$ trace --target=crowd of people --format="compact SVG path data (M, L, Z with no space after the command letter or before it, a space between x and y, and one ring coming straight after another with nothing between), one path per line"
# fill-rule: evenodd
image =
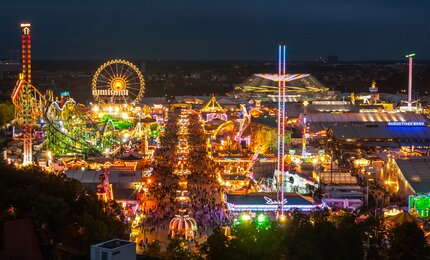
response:
M189 148L189 152L187 156L181 155L177 153L177 145L182 137L178 122L179 118L177 114L169 114L169 121L166 125L164 133L161 137L155 155L153 176L154 180L149 187L149 199L156 202L151 206L145 209L145 218L142 225L147 235L145 241L141 241L143 248L149 242L156 239L167 241L169 232L169 222L176 215L181 214L177 211L184 208L184 203L178 203L175 199L177 195L177 190L181 189L178 182L181 176L175 175L174 170L181 160L185 160L190 173L187 177L187 188L189 199L186 204L187 214L194 218L197 224L197 230L194 238L196 243L198 242L203 243L210 234L215 226L222 224L225 219L223 207L220 197L220 188L212 173L214 165L208 156L206 144L206 140L199 117L194 114L189 115L189 125L187 133L187 139Z

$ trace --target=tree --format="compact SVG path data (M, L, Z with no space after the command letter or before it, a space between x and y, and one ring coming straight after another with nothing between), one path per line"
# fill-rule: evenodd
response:
M5 103L0 103L0 126L5 124L5 123L9 122L14 119L15 114L15 110L13 105L9 102L3 102Z
M220 227L216 227L213 231L213 234L208 237L207 241L202 247L201 252L207 255L208 259L230 259L231 255L230 249L230 243L227 237L224 233L222 229Z
M363 239L365 242L367 248L366 257L368 259L379 259L383 258L383 255L386 250L386 245L385 240L386 234L383 221L383 218L371 215L363 222L358 225L363 235Z
M389 232L388 241L389 239L389 247L387 251L387 259L430 259L430 254L423 231L419 228L415 222L406 222L397 226Z
M52 237L55 243L61 243L66 247L82 253L82 255L88 254L90 245L114 238L122 237L125 227L120 207L115 201L105 203L98 201L96 194L84 188L78 181L68 179L63 175L55 175L47 173L35 166L26 167L20 170L1 165L0 170L0 212L5 212L12 208L14 209L14 217L19 218L32 217L36 223L47 228L50 237Z
M161 247L159 239L154 241L148 244L144 252L144 255L152 257L161 257Z
M195 253L194 254L184 238L178 237L174 237L170 242L167 247L164 258L169 259L178 259L182 260L189 259L197 259L198 257Z

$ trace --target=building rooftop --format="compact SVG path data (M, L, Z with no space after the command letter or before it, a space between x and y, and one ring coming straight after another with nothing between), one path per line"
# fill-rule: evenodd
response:
M277 118L273 117L262 117L254 118L254 116L251 120L251 122L259 124L262 124L270 127L277 128Z
M321 122L328 123L328 122L335 123L375 123L402 122L423 122L427 125L429 121L424 114L406 113L336 113L307 113L307 121L310 123L317 123Z
M424 157L413 157L407 160L396 160L396 164L397 164L401 172L410 185L416 193L430 193L430 156Z
M368 126L336 125L332 127L334 138L339 139L392 139L413 141L430 142L430 127L421 127L389 126Z
M1 259L32 259L36 260L40 259L44 259L41 249L41 243L48 244L48 239L46 235L41 231L39 239L34 226L34 225L31 219L27 218L28 219L19 219L11 221L6 221L0 224L0 253Z
M128 241L124 240L116 239L114 239L112 240L98 244L97 247L99 247L109 249L115 249L123 246L126 245L133 243L133 242Z
M111 171L109 174L109 182L113 184L121 183L125 183L138 182L141 180L143 174L141 170L136 170L134 171ZM84 170L86 171L76 170L70 170L66 172L66 177L77 180L84 184L87 183L100 183L99 177L104 171Z

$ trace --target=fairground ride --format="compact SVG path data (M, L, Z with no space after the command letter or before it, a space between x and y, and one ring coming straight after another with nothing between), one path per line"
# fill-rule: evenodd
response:
M223 108L217 101L215 96L213 95L210 101L201 109L202 115L202 117L204 113L206 115L205 122L211 121L217 119L219 119L223 121L227 121L228 119L227 115L226 114L226 109Z
M93 76L92 83L92 93L95 100L100 103L109 104L129 104L133 105L137 104L144 95L145 85L143 76L140 71L135 65L128 61L119 59L111 60L101 65Z
M46 123L47 144L52 153L59 156L76 155L99 156L103 154L108 154L120 144L119 137L111 120L104 122L94 122L86 112L74 101L71 99L62 104L58 102L52 102L46 107L44 116Z
M19 79L13 91L11 98L16 110L16 121L23 126L23 165L32 164L32 150L33 128L38 123L38 119L41 117L45 100L43 96L31 83L31 59L32 55L31 44L31 34L30 29L31 25L28 23L23 23L19 26L21 27L22 59L22 71L19 76Z

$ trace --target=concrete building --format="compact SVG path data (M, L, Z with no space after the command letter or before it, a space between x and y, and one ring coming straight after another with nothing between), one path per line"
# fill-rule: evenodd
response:
M136 244L133 242L118 239L114 239L97 244L91 246L91 260L136 260Z

